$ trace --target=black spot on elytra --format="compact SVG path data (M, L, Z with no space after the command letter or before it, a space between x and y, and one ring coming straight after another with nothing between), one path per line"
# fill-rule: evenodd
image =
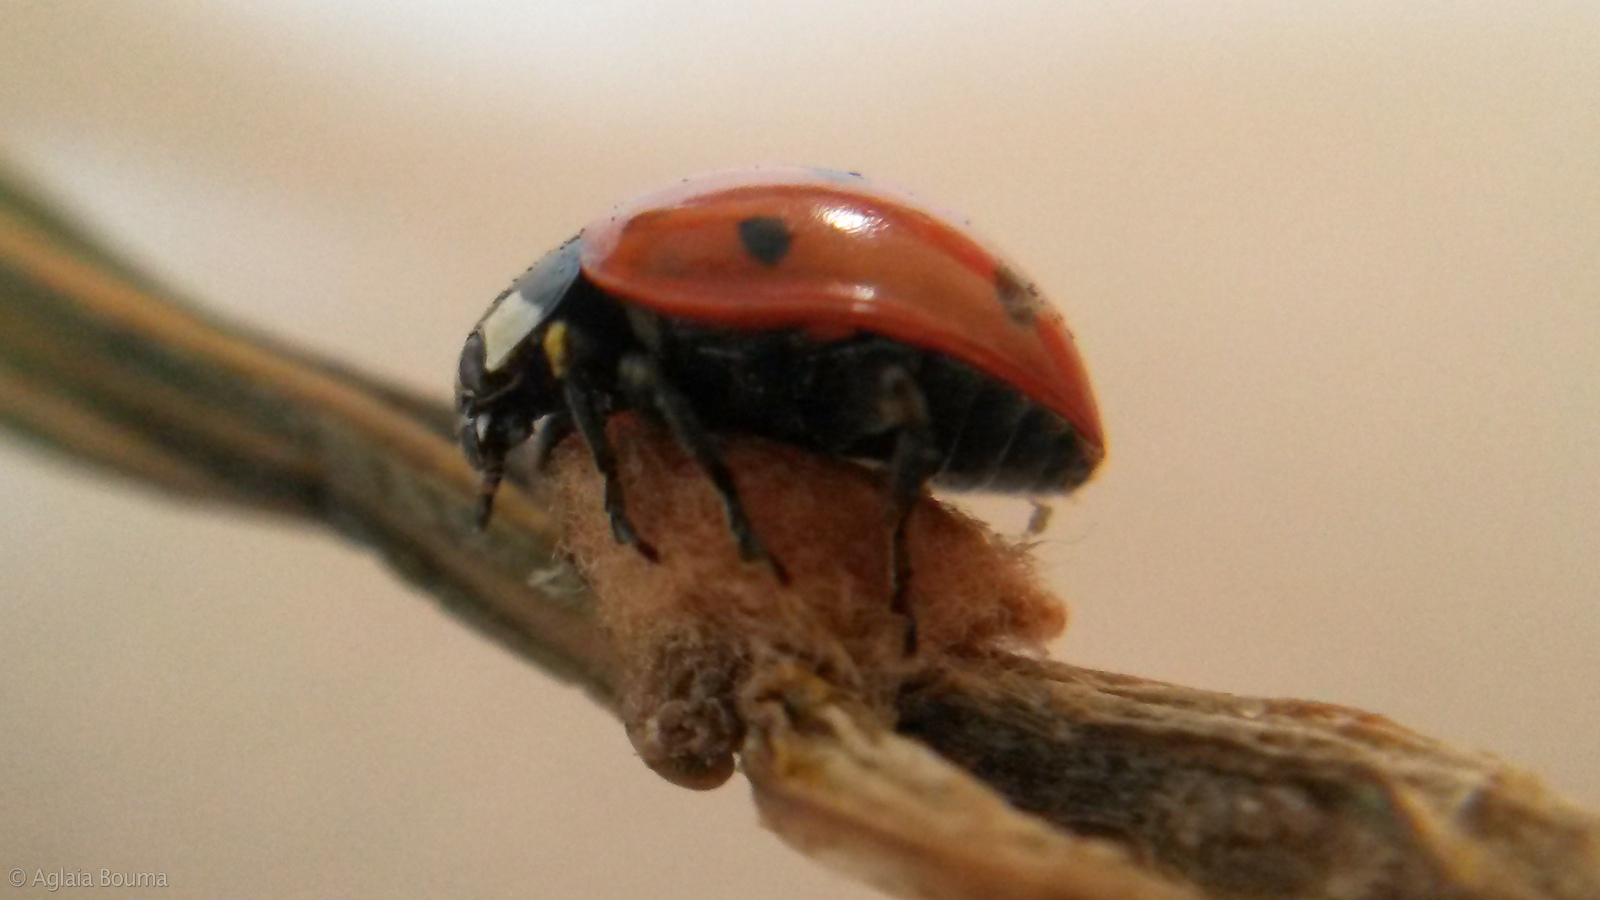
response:
M738 222L738 232L744 247L751 256L767 266L775 266L786 254L791 244L791 233L783 221L775 216L753 216Z
M1034 324L1041 301L1037 288L1031 283L1024 280L1008 266L1001 264L996 269L994 280L996 295L1010 320L1020 326L1030 326Z

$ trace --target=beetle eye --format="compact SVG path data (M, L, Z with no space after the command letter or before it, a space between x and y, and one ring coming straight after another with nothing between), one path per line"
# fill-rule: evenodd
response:
M458 365L457 382L457 392L458 408L465 401L481 395L483 389L484 369L484 353L483 340L479 332L475 331L466 339Z

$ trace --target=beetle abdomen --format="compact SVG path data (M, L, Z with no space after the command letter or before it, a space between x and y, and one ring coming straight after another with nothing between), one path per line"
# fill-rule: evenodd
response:
M894 433L879 407L883 374L895 366L911 374L926 401L939 463L933 480L952 489L1055 494L1071 490L1088 478L1098 449L1086 443L1067 419L1024 396L1019 390L960 361L879 336L865 335L838 341L817 341L794 329L754 333L710 328L678 320L662 319L662 368L697 399L701 414L709 430L766 437L827 454L886 464L894 450Z

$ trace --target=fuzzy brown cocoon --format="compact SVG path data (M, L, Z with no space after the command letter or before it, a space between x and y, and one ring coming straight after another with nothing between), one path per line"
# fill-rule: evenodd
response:
M602 482L580 440L567 440L554 456L554 485L565 520L565 544L599 598L599 616L617 651L623 720L642 758L665 777L689 787L712 788L729 777L743 728L736 711L739 690L754 671L767 664L800 662L830 681L889 707L889 698L911 666L903 654L904 619L890 610L888 493L882 476L850 462L822 457L782 444L745 438L727 440L723 451L754 529L791 576L783 585L766 564L740 560L721 503L708 479L664 429L631 415L618 415L610 423L628 517L661 557L655 564L615 541L602 507ZM913 509L907 528L910 605L917 619L920 666L944 655L992 648L1031 650L1062 631L1065 607L1040 585L1027 551L996 536L979 522L926 496Z

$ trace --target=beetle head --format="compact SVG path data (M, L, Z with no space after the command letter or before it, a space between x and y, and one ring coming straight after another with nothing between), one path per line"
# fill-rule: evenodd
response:
M528 438L536 421L560 405L559 389L553 379L538 340L529 340L501 369L486 368L483 336L477 329L465 341L458 368L455 399L460 443L471 466L482 474L479 526L487 520L492 498L503 473L506 453Z
M480 520L486 520L493 494L502 474L505 455L529 436L536 420L561 407L560 390L543 342L579 277L581 241L576 236L541 258L492 303L464 344L458 368L456 387L459 439L470 464L483 475Z

